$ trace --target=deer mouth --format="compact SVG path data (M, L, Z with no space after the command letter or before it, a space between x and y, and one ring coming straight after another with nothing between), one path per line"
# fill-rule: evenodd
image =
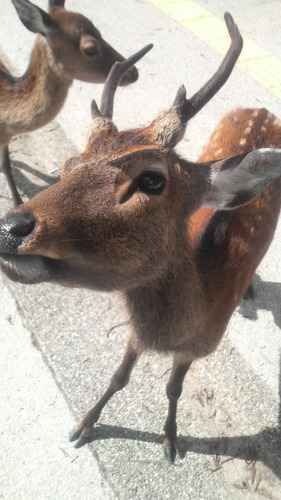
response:
M2 270L11 280L25 284L34 284L42 282L50 281L56 273L58 273L61 263L59 260L33 255L15 255L0 253L0 265Z
M36 284L45 282L49 282L69 288L86 288L90 289L95 288L101 289L105 291L117 289L110 284L103 283L103 279L100 273L92 275L79 259L71 258L67 260L62 260L36 255L23 255L3 253L0 252L0 267L4 274L10 279L15 282L23 284ZM98 277L97 283L93 287L93 281Z

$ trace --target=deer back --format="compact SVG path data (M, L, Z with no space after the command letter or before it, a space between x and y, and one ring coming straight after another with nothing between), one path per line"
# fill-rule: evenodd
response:
M251 282L253 274L268 249L274 235L280 210L281 194L281 181L279 177L247 204L230 211L216 210L212 208L202 208L190 216L187 227L189 239L198 259L199 270L205 278L205 285L210 297L214 295L217 306L214 310L214 320L221 312L221 303L225 304L224 312L229 308L234 308ZM281 148L281 121L267 110L263 109L235 109L222 118L204 147L197 162L216 160L234 155L240 155L259 148Z

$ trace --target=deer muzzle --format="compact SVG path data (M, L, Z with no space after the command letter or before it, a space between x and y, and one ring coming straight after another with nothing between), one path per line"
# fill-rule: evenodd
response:
M33 215L28 212L24 213L12 213L8 214L6 218L0 220L0 254L18 255L19 249L25 238L29 236L33 231L36 224L36 220Z
M0 220L0 265L4 273L12 280L23 283L36 283L49 280L59 264L58 260L38 255L22 255L22 247L24 243L32 234L36 226L37 222L33 215L28 212L11 212L4 218Z

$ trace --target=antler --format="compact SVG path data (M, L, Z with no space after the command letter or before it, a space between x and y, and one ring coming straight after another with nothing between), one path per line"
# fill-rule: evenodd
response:
M231 44L220 66L217 71L209 81L190 99L186 99L186 90L183 84L178 91L174 102L174 106L177 107L182 122L185 123L196 114L200 111L200 110L218 91L224 84L229 77L240 54L243 46L243 40L238 28L233 19L230 13L226 12L224 16L227 27L231 40Z
M111 119L113 112L113 104L115 92L120 81L129 68L141 59L146 53L152 49L153 44L149 44L122 62L115 62L110 71L107 77L103 90L101 100L100 111L94 99L91 104L91 109L92 117L95 118L102 116Z

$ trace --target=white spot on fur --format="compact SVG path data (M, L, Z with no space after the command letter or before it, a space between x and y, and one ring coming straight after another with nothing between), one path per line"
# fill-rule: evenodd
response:
M215 153L216 157L220 155L220 153L221 155L223 151L222 148L219 148L219 149L215 151Z
M246 143L246 138L242 138L239 143L240 146L244 146Z
M276 119L273 121L273 127L277 127L279 128L281 127L281 123L279 119L278 118L274 118Z
M212 137L212 141L213 143L217 142L218 139L221 135L221 126L220 128L216 130Z

